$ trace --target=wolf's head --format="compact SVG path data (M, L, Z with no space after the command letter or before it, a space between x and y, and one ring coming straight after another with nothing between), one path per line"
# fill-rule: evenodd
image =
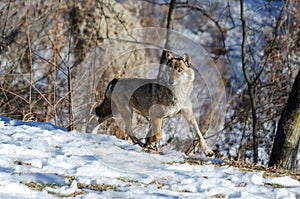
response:
M168 84L170 86L179 86L177 85L187 86L194 82L194 72L192 68L191 67L191 59L190 54L186 53L181 57L175 57L171 52L167 52L166 57L167 55L167 68L164 72L163 77L164 82Z

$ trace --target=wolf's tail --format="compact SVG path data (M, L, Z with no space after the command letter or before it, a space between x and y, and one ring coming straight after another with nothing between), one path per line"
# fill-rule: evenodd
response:
M115 79L111 80L107 87L106 91L105 92L105 97L109 99L111 99L111 96L114 90L115 85L116 85L119 80L120 79L113 78Z
M114 88L118 81L118 79L114 79L108 84L107 88L105 92L105 96L103 102L98 106L95 109L96 114L99 118L98 117L98 122L101 123L112 116L112 111L111 106L112 100L111 102L111 97L114 90Z

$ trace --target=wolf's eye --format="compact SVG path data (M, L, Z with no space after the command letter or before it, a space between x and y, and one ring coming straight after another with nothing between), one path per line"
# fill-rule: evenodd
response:
M183 68L180 67L176 70L180 73L183 72Z

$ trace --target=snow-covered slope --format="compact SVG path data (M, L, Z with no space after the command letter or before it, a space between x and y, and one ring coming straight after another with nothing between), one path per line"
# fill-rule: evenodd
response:
M228 165L214 166L210 161L203 165L194 165L175 163L183 160L183 154L173 151L166 151L162 154L151 154L143 152L141 148L130 143L107 135L93 135L74 131L68 132L62 128L46 123L12 121L4 117L0 117L0 194L0 198L52 198L73 196L77 198L179 198L214 198L218 197L233 198L300 198L300 182L289 177L273 178L263 178L263 172L242 172ZM280 188L275 188L266 184L278 184Z

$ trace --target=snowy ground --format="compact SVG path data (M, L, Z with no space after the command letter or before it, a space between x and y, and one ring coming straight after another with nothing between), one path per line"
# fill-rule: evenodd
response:
M76 198L178 198L289 198L300 198L300 182L289 177L263 178L263 172L242 172L235 168L227 165L215 166L210 162L203 165L195 165L175 163L183 160L183 155L174 151L166 151L163 155L144 153L139 146L134 146L126 141L119 140L114 137L103 135L95 135L76 132L67 132L63 129L47 123L12 121L4 117L0 117L0 152L1 156L0 163L0 198L56 198L72 196Z

